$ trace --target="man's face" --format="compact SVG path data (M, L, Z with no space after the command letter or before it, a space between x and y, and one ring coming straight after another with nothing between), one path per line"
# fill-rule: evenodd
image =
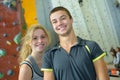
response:
M50 19L52 25L54 30L57 34L61 36L65 36L65 35L69 34L72 28L73 19L69 17L67 13L65 11L59 10L61 11L57 11L51 14Z

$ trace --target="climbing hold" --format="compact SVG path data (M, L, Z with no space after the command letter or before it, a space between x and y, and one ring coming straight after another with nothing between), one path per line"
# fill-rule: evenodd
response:
M16 21L15 21L11 23L13 24L11 25L15 26L19 23Z
M0 78L1 80L4 76L4 75L1 71L0 73Z
M3 0L3 4L6 6L10 4L10 1L8 0Z
M11 2L11 6L14 7L16 7L17 3L16 5L16 0L12 0Z
M3 4L9 8L12 9L16 9L16 0L3 0Z
M27 29L27 25L25 23L22 27L23 30L26 30Z
M19 51L21 47L22 46L18 46L16 49L16 51Z
M14 27L15 26L18 24L15 22L12 23Z
M18 55L14 54L13 53L13 57L16 57Z
M21 38L21 32L20 32L14 37L14 41L16 44L20 44Z
M9 34L5 33L4 32L3 37L7 37L8 35Z
M12 76L14 73L14 71L10 69L7 71L7 74L8 76Z
M10 41L6 41L7 44L10 45L11 45L11 42Z
M5 56L6 55L6 51L2 49L0 49L0 57Z
M14 66L14 70L15 69L18 67Z

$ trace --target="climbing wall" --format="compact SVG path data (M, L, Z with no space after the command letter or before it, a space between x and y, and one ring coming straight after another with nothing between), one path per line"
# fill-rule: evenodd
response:
M20 1L16 0L0 0L0 80L18 80L18 73L19 67L18 62L17 58L18 60L18 52L20 48L19 43L20 43L21 29L21 16L20 18L21 8Z

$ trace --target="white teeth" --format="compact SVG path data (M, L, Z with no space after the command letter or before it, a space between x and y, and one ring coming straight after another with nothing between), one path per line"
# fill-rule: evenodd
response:
M66 28L63 26L59 27L58 26L57 30L62 30Z
M39 44L36 46L43 46L45 44Z

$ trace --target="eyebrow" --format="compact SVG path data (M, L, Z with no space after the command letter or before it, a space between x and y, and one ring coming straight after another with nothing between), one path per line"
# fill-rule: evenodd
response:
M63 15L59 18L63 17L66 17L66 15Z
M66 15L62 15L61 17L60 15L60 19L62 17L66 17ZM50 20L52 21L56 20L54 19Z

